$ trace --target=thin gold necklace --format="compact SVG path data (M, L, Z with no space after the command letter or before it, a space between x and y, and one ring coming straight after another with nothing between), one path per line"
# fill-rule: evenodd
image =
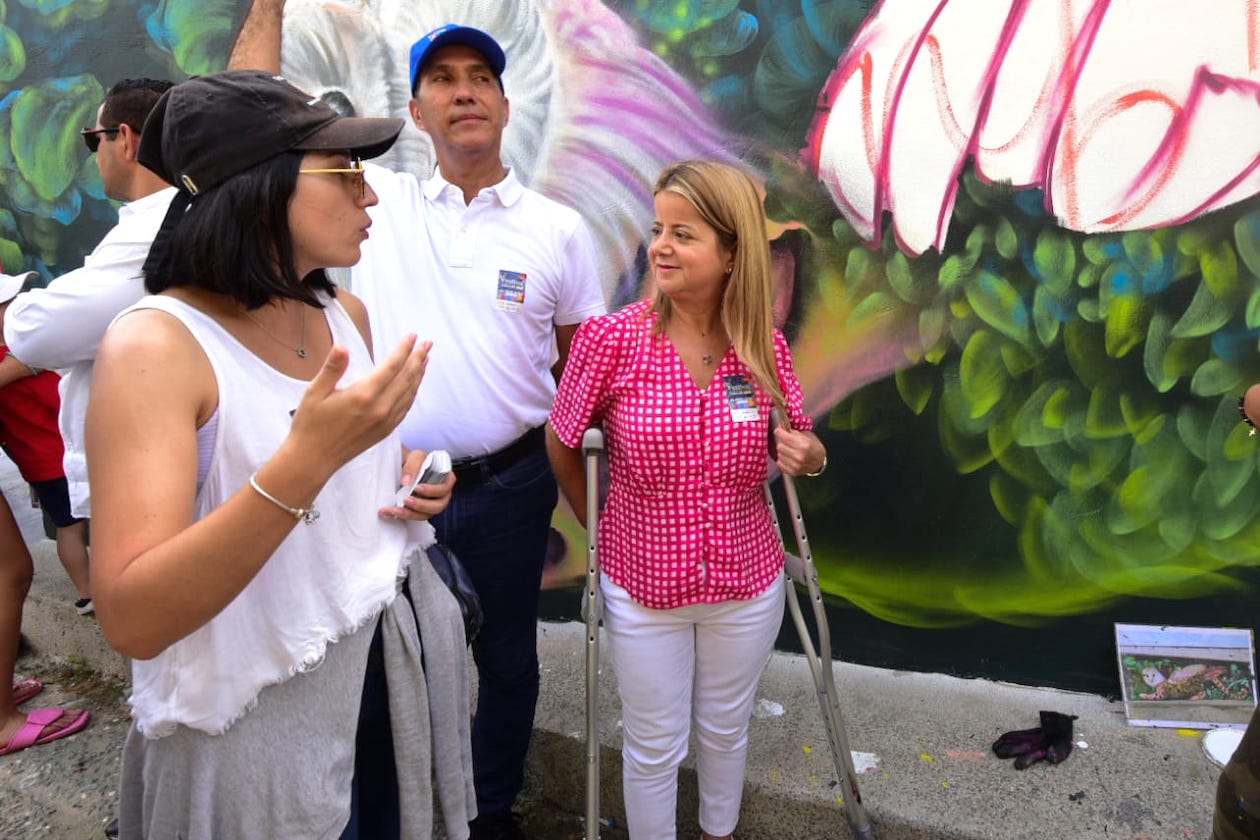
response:
M307 321L306 314L308 306L301 304L301 340L298 347L294 347L281 340L260 321L246 309L242 309L245 316L255 323L261 330L280 345L296 353L298 357L303 359L307 358L306 341L306 329Z

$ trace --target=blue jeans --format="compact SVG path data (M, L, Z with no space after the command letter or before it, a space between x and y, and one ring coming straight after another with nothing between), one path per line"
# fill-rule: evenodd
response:
M507 814L523 786L525 761L530 741L539 689L539 667L536 641L539 592L552 515L559 494L543 447L494 475L485 476L482 483L456 484L451 502L443 513L432 520L439 540L452 549L471 575L486 619L472 650L479 674L478 701L471 732L474 781L479 814Z

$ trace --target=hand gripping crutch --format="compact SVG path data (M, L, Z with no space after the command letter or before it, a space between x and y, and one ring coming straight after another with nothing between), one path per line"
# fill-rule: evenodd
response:
M874 835L857 786L849 743L843 725L832 665L829 625L826 618L817 571L813 562L799 502L791 477L784 473L782 480L800 556L798 566L790 555L786 567L790 583L785 589L787 603L800 638L816 689L839 783L841 788L849 826L856 840L873 840ZM795 584L803 582L806 586L819 636L818 650L813 644L799 604ZM763 488L781 543L783 538L768 481Z
M600 837L599 804L600 764L597 714L599 669L598 634L601 600L599 596L599 565L597 536L599 512L599 460L604 450L603 432L597 428L590 428L583 434L582 447L586 463L586 498L587 570L582 613L585 618L586 642L586 684L587 696L586 719L586 799L585 840L596 840Z

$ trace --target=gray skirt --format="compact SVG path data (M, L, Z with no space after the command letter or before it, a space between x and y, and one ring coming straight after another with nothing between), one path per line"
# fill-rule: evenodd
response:
M230 840L254 838L337 840L349 819L356 730L368 650L379 620L381 627L399 785L402 836L408 840L428 840L432 835L435 793L440 802L447 833L453 840L467 837L467 821L476 815L469 743L468 661L459 606L420 552L413 553L408 597L397 597L377 618L328 646L321 665L262 690L256 705L221 735L212 736L183 726L162 739L146 739L133 725L124 745L120 793L120 837L126 840Z

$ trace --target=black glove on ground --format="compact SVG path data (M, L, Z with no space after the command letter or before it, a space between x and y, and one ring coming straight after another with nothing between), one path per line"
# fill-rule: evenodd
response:
M994 742L992 749L999 758L1015 758L1015 768L1019 770L1025 769L1032 764L1043 760L1055 765L1066 759L1070 753L1072 745L1072 722L1076 717L1056 712L1042 710L1040 714L1042 725L1038 728L1006 732Z

